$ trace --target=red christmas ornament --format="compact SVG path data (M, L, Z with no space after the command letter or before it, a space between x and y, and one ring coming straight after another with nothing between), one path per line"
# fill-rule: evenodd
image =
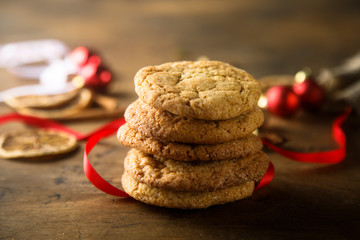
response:
M80 73L81 76L84 77L85 81L91 81L91 79L95 77L97 72L98 67L97 65L92 63L88 63L83 67L81 68Z
M76 66L81 67L85 65L88 61L90 53L88 49L85 47L81 46L76 48L70 53L70 59Z
M79 74L84 80L84 85L97 91L105 91L112 78L112 74L105 67L102 63L102 60L99 55L90 52L88 48L81 46L74 49L71 53L69 57L71 61L77 68Z
M298 110L299 104L299 100L298 96L294 93L292 87L290 86L274 86L269 89L266 94L267 102L267 109L271 112L277 115L284 117L288 117L292 115Z
M91 55L90 57L89 55L88 62L88 63L92 63L98 66L100 66L102 62L100 57L97 55Z
M111 73L102 66L98 66L96 65L98 64L89 62L81 69L80 74L84 79L85 83L85 86L93 89L97 91L104 91L110 82L112 77Z
M297 83L296 82L293 86L293 90L295 93L299 98L301 102L301 106L308 110L315 110L319 109L322 105L325 98L325 92L311 77L307 77L304 81Z
M112 74L107 70L102 70L99 74L99 78L102 83L102 84L107 85L109 83L110 83L112 76Z

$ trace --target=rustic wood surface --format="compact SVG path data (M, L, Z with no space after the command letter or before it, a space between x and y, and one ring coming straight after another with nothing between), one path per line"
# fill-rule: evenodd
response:
M0 4L0 44L17 41L53 38L65 41L71 48L84 45L96 48L117 77L111 91L125 106L137 98L133 89L133 77L137 70L144 66L182 59L195 60L199 55L232 63L247 70L258 78L272 74L292 74L304 66L310 66L316 71L324 67L333 67L360 50L360 3L354 0L338 1L275 1L214 1L164 1L68 1L12 1L2 0ZM295 162L268 151L276 169L275 178L269 186L254 193L253 197L231 204L211 207L205 210L188 211L160 208L146 205L131 199L119 199L100 192L86 178L82 169L82 159L85 142L80 142L80 147L75 153L59 159L42 162L17 161L0 159L0 239L358 239L360 220L360 179L359 118L353 115L343 126L348 139L347 157L343 163L330 166ZM294 119L282 119L267 115L266 127L285 135L289 140L289 145L305 149L330 149L336 147L330 137L331 121L335 115L319 113L314 115L302 114ZM120 179L123 169L122 164L128 148L121 146L113 136L98 144L90 155L91 161L100 174L114 185L121 186ZM105 123L108 119L66 121L66 125L84 133L89 132ZM0 90L29 83L0 68ZM0 126L1 132L11 129L19 129L28 127L19 123L10 123ZM0 103L0 113L5 114L13 111Z

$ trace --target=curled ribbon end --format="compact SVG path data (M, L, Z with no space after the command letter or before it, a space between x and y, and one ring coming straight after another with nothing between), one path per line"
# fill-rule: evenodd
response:
M117 131L118 127L125 123L124 119L119 119L116 123L116 127L114 126L115 122L111 123L89 135L89 138L85 146L85 149L83 161L83 167L85 174L88 179L95 187L104 192L111 195L119 197L131 197L127 193L117 188L112 185L99 175L96 171L92 166L89 160L88 155L92 149L101 139L114 133Z
M272 144L264 139L262 139L263 144L269 147L276 152L286 157L297 161L310 163L333 164L340 163L345 159L346 155L346 138L345 134L341 128L340 125L347 119L351 112L351 107L345 109L345 111L333 121L332 130L333 136L333 140L337 143L339 147L333 150L316 152L301 152L291 151L277 146Z
M269 184L272 180L274 176L275 170L273 163L270 160L268 168L265 174L258 184L255 188L254 191L256 191L261 188Z

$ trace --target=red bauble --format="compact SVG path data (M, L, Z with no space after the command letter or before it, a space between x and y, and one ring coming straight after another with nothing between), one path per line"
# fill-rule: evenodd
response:
M271 112L277 115L284 117L288 117L294 114L298 108L299 106L299 100L298 96L294 93L291 86L274 86L269 89L266 94L267 102L267 109Z
M293 89L293 90L297 96L298 95L300 99L302 107L303 107L308 110L315 110L319 109L322 105L325 98L325 93L323 89L312 79L309 76L308 78L303 81L304 82L294 84Z
M102 62L101 58L97 55L93 54L95 55L90 55L88 59L88 63L92 63L98 66L99 66L103 63Z
M109 71L102 66L98 66L97 63L88 62L82 69L81 68L80 75L84 78L85 82L85 86L93 89L97 91L105 91L108 85L111 81L112 75Z
M80 67L84 66L87 62L89 58L90 54L89 49L88 49L85 47L81 46L76 48L71 52L70 57L69 55L71 61L78 67Z
M99 55L95 54L94 52L90 52L88 48L81 46L74 49L71 53L69 57L71 62L76 66L78 72L84 79L84 85L96 91L105 91L112 78L112 74L106 68L102 63L102 60Z

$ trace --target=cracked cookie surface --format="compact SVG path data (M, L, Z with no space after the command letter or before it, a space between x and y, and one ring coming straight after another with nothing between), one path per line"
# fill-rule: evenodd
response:
M220 160L244 157L255 153L261 150L262 146L263 146L260 138L252 134L246 137L224 143L200 145L198 144L190 144L175 142L162 141L147 137L132 129L127 123L120 127L117 135L119 140L123 145L137 149L148 154L150 154L181 161L209 161Z
M264 113L257 107L233 119L213 121L196 119L183 117L178 116L166 111L152 107L138 99L127 107L124 116L130 127L147 137L165 141L172 141L185 143L206 144L216 144L233 140L248 136L250 134L259 127L261 126L264 120Z
M161 207L185 209L195 209L206 208L214 205L218 205L232 202L251 196L254 190L255 186L253 181L248 182L238 185L215 191L201 192L181 191L183 192L166 190L159 188L155 188L143 183L138 182L134 179L126 172L122 175L122 185L124 189L129 195L135 199L145 203Z
M125 159L124 164L125 171L129 173L136 181L144 183L150 186L169 190L180 191L211 191L228 187L251 181L257 181L261 179L267 170L269 161L267 156L261 151L245 158L231 159L227 160L202 162L198 161L194 162L185 162L162 158L157 156L144 153L135 149L131 149L128 153Z
M172 62L154 66L145 67L139 70L135 76L135 90L141 100L154 107L166 110L174 114L185 117L208 120L223 120L233 118L252 109L256 106L261 93L260 83L245 71L219 61L182 61L180 62Z

